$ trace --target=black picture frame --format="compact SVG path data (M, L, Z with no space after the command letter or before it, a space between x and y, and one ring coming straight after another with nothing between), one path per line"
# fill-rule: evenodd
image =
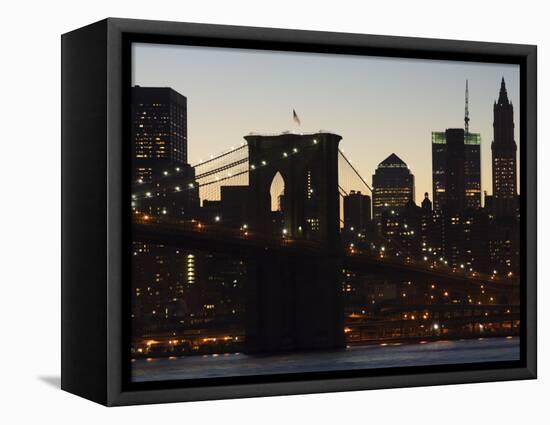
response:
M535 379L537 372L536 300L537 282L536 149L537 127L537 46L524 45L259 28L109 18L62 35L62 389L105 405L121 405L387 388L525 379ZM128 291L129 252L124 247L130 235L128 166L128 105L130 69L130 46L131 42L143 42L310 52L520 64L520 165L522 265L521 312L521 361L514 362L351 371L164 382L160 383L130 383L129 375Z

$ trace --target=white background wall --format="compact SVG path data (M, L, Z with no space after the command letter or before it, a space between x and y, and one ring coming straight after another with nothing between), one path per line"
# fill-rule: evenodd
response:
M549 158L548 123L550 95L547 82L550 74L548 14L542 1L389 1L261 1L229 0L192 2L151 0L115 1L28 1L2 2L0 66L0 224L0 393L1 418L3 423L108 423L269 423L375 423L516 424L529 420L535 423L548 423L549 372L545 358L549 353L548 317L550 310L543 302L549 302L546 284L549 272L544 266L549 252L544 243L550 236L546 219L550 213L545 189L549 182L549 173L542 160L539 175L539 307L539 381L498 383L253 399L107 409L59 390L60 320L60 34L109 16L349 32L539 44L539 158Z

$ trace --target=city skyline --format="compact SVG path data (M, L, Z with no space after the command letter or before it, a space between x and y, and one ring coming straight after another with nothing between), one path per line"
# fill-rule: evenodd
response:
M193 164L225 149L242 144L247 133L280 133L286 130L306 133L324 129L344 136L340 148L354 158L354 166L365 176L372 176L379 163L393 152L403 159L415 177L415 200L418 205L428 191L432 200L431 132L464 127L464 85L467 78L470 86L470 131L481 134L481 189L491 195L491 150L493 114L492 107L498 95L501 78L506 79L509 97L514 106L515 138L519 146L519 67L512 65L398 59L286 52L270 52L202 47L151 45L136 44L133 48L133 84L145 86L169 86L188 98L189 161ZM299 127L292 124L292 109L297 111L303 124ZM342 108L334 95L337 91L348 107ZM323 91L317 90L322 82ZM374 151L375 155L365 154Z
M135 77L140 64L134 64L134 85L131 90L132 188L132 360L136 380L148 379L148 364L164 358L243 358L246 365L254 363L256 355L325 350L349 356L349 345L425 344L443 339L458 341L488 337L510 341L519 335L520 219L517 177L516 109L509 102L513 97L501 75L497 97L491 91L493 76L481 64L467 69L486 79L487 105L472 100L472 80L466 79L461 103L450 100L443 89L455 90L457 76L437 62L421 75L412 75L420 62L338 57L339 68L326 56L237 51L235 56L219 58L228 52L200 48L189 65L171 64L159 58L146 63L165 66L159 76L182 71L178 78L166 77L167 81ZM491 106L495 140L471 123L476 109ZM309 111L320 123L317 129L299 126L307 120L301 111ZM184 368L173 366L167 376L190 376ZM296 126L281 130L283 111L288 108L287 120ZM448 116L461 104L461 124ZM489 191L491 182L495 192L481 204L481 190ZM422 96L414 93L428 84L433 89ZM432 187L438 196L431 201L426 194ZM297 95L307 106L294 108ZM221 73L213 61L226 66ZM452 356L464 360L460 349ZM369 85L362 77L370 70ZM354 70L356 81L345 74ZM232 367L219 373L232 375ZM490 68L492 74L505 70Z

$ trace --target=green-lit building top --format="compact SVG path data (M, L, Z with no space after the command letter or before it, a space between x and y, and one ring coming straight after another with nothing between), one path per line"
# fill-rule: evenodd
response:
M465 137L464 144L469 145L481 145L481 137L480 133L465 133ZM446 142L445 132L432 132L432 144L445 144Z
M461 182L460 187L463 187L465 207L472 208L481 208L481 135L478 133L464 133L464 139L463 150L460 154L464 159L463 168L460 173L463 177L464 181ZM448 131L443 132L437 131L432 132L432 176L434 209L442 209L447 202L450 188L448 178L453 172L449 168L449 159L448 155L452 155L449 150L450 148L447 142L447 137ZM457 145L453 149L456 155Z

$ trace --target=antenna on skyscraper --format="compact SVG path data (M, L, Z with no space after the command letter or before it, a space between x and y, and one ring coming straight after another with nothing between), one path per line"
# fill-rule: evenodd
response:
M469 133L469 120L470 122L469 114L469 101L468 84L468 80L466 80L465 99L465 114L464 118L465 126L465 134Z

